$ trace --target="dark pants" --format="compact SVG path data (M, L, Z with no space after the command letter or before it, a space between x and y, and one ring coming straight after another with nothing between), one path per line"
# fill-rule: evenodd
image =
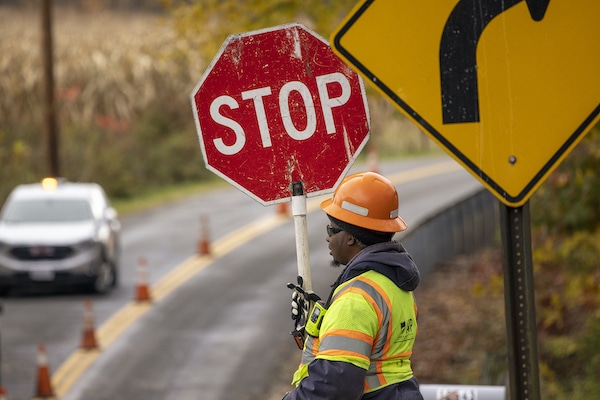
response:
M370 393L365 394L362 398L362 400L423 400L423 397L419 389L419 384L415 377L414 377L406 381L390 385Z

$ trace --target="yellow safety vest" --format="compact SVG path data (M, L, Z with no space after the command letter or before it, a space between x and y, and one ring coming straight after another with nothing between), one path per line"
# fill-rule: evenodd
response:
M413 375L410 358L417 331L417 309L412 292L405 291L397 287L389 278L375 271L370 270L340 285L334 292L331 304L324 317L318 337L308 336L304 348L301 363L294 375L292 384L297 386L301 380L308 376L308 364L315 359L348 362L366 370L365 393L371 392L385 386L410 379Z

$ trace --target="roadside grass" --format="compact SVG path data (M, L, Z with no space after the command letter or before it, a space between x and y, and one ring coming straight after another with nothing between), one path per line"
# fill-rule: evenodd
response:
M147 210L172 202L177 201L183 198L226 186L228 184L223 180L210 180L194 183L189 183L163 187L159 188L152 188L140 193L133 197L124 199L118 198L110 200L113 206L121 217Z

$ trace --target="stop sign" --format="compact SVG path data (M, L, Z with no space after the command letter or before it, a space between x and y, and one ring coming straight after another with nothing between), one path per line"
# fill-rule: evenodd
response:
M307 196L330 192L344 176L368 140L370 127L368 106L362 80L352 69L334 54L325 40L300 24L289 24L267 29L229 36L203 75L190 96L202 152L207 168L263 204L272 204L290 199L290 182L302 181Z

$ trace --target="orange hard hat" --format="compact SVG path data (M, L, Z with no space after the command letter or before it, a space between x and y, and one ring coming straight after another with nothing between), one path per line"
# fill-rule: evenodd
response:
M335 191L332 199L325 200L321 204L321 208L329 215L339 220L359 227L382 232L399 232L408 228L405 222L398 214L398 194L393 184L386 178L379 174L372 172L363 172L350 175L343 180Z

